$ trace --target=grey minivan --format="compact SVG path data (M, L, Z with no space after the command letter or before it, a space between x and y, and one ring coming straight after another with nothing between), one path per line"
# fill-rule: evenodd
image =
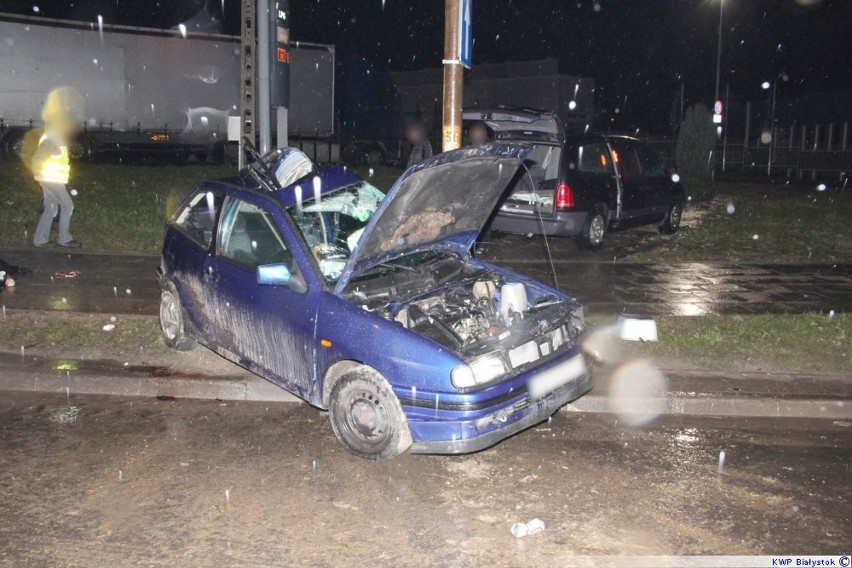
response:
M567 135L559 117L552 113L532 110L498 108L490 109L465 110L463 118L467 126L478 121L485 123L493 139L501 141L525 142L533 147L524 162L530 175L519 179L505 194L491 222L490 230L518 234L543 234L577 238L583 246L594 250L601 246L608 231L640 225L655 224L663 234L675 233L679 227L685 202L685 193L677 175L666 170L661 162L644 142L628 136L590 133Z

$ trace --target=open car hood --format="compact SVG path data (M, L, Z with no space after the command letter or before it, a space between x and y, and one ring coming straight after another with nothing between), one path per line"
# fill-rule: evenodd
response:
M412 252L430 249L441 249L466 254L491 215L499 199L512 180L523 173L522 161L532 148L522 144L489 144L476 148L464 148L440 154L406 170L389 191L361 235L335 287L335 293L339 294L353 277L381 263Z

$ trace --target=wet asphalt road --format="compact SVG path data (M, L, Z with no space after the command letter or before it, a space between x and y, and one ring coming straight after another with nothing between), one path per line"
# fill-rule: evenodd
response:
M646 264L571 261L557 259L553 262L560 288L583 300L591 311L602 313L625 313L653 315L754 314L759 313L852 312L852 264L826 265L796 265L701 263ZM20 286L0 293L0 303L8 309L33 309L115 314L156 314L159 293L155 273L160 258L155 256L66 253L54 251L0 251L0 258L33 269L33 275L20 278ZM550 264L543 257L520 254L524 250L523 236L514 240L502 238L484 258L545 282L554 283Z
M852 540L852 426L842 422L667 418L639 430L624 428L608 416L565 414L477 455L454 457L405 455L391 462L373 463L349 456L335 441L326 418L306 405L168 401L8 393L0 403L0 564L81 566L142 565L335 566L339 565L450 566L569 566L573 555L744 554L841 554ZM536 517L545 521L546 532L524 539L513 538L510 525Z

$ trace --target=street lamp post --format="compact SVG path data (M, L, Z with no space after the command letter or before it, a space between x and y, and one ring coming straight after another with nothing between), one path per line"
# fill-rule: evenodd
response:
M719 100L720 88L720 68L721 62L722 42L723 14L724 0L719 0L719 22L718 29L717 52L716 78L715 83L715 100ZM728 104L726 100L724 104Z
M724 6L724 0L719 0L719 21L717 33L717 56L716 69L715 86L714 103L719 100L721 62L722 42L722 38ZM716 166L715 151L711 155L713 163L711 173L711 179L715 179ZM719 134L721 134L721 129L725 127L720 124L717 130L717 143ZM726 100L723 104L727 105L728 101Z

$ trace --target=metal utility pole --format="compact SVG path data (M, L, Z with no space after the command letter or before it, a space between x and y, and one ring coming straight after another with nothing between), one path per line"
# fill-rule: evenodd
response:
M719 0L719 8L720 6L719 15L718 37L717 54L716 76L715 87L715 96L714 100L719 100L720 88L720 70L722 46L723 15L724 0ZM725 102L727 106L727 99Z
M445 44L443 65L444 66L443 109L442 144L442 151L448 151L461 147L462 137L463 74L463 66L461 60L459 35L460 29L460 0L445 0Z
M254 0L243 0L241 10L241 71L240 94L240 132L238 164L241 170L245 165L245 156L243 140L243 135L251 140L255 141L255 113L256 109L255 90L257 61L255 47L256 12Z
M257 60L258 66L257 78L258 86L258 118L259 152L262 156L271 150L271 134L270 69L271 65L270 50L270 0L257 0L257 46L258 56Z

